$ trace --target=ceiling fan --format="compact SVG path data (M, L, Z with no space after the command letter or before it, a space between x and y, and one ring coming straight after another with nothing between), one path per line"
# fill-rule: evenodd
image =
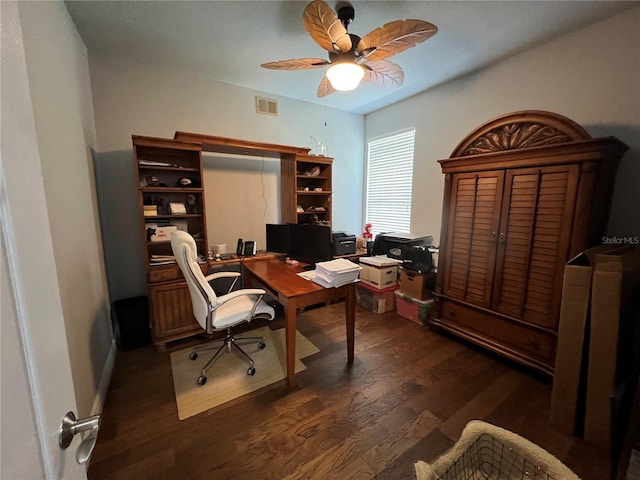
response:
M403 85L404 73L400 66L385 59L408 49L428 39L437 32L437 27L429 22L413 19L392 21L372 31L361 38L347 31L348 26L354 18L354 7L344 2L337 3L337 15L323 0L314 0L304 9L303 20L305 28L317 44L328 52L329 60L318 58L302 58L263 63L261 67L278 70L299 70L329 67L318 88L317 97L323 97L338 90L347 91L356 88L362 80L375 84L385 86L389 85L398 86Z

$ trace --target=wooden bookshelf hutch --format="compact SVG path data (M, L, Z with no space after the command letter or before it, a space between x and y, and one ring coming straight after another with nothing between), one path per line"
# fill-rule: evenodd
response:
M162 255L171 255L170 241L151 241L152 226L164 223L177 223L196 238L199 254L203 256L202 271L208 273L210 266L207 260L207 241L205 193L202 170L202 151L236 155L260 156L281 159L281 223L308 223L314 221L331 227L332 209L332 158L310 155L307 148L257 142L185 132L176 132L173 139L132 136L135 165L138 182L138 208L141 221L140 233L144 249L150 307L152 342L160 350L169 342L199 334L203 331L193 317L190 296L183 276L175 263L162 263ZM170 203L185 205L185 213L171 213ZM145 215L145 206L157 206L157 215ZM190 186L183 186L180 182L184 177L191 181ZM238 263L238 258L215 265Z
M281 159L281 173L282 223L316 223L331 226L332 168L332 158L301 154L297 154L292 157Z

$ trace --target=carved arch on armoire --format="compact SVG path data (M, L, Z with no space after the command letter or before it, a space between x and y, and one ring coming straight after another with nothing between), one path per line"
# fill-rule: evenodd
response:
M534 147L544 146L591 139L586 130L575 122L559 114L545 111L527 110L509 113L493 119L481 125L467 135L458 145L451 154L450 158L454 158Z

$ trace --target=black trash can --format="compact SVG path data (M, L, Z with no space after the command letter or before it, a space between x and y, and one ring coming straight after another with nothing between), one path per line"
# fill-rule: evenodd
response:
M124 352L147 345L150 340L149 313L148 297L144 296L139 296L126 299L120 300L114 302L114 308L117 322L120 333L120 347Z

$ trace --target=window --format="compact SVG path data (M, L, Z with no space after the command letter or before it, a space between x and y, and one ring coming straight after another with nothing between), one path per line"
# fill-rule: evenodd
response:
M367 179L365 205L365 215L366 223L371 223L374 235L379 233L390 232L410 232L410 227L415 129L405 131L368 142L367 167Z

